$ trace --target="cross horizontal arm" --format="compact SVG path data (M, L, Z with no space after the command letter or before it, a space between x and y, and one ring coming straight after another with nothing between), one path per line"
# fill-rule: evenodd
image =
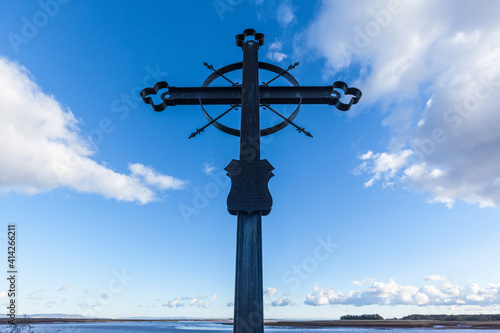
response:
M224 104L241 104L241 87L169 87L169 97L165 99L165 105L198 105L201 99L202 103L207 105ZM332 97L332 86L318 86L300 87L289 86L285 87L260 87L259 92L260 98L260 102L264 104L296 104L300 103L302 98L302 104L330 104L334 99L338 99L338 96Z
M361 92L355 88L348 88L343 82L337 81L333 85L325 86L260 86L259 90L260 104L327 104L336 106L340 110L347 111L352 104L356 104L361 96ZM144 89L141 93L144 102L152 105L155 111L163 111L167 106L182 105L198 105L201 103L208 105L228 105L241 104L242 92L241 86L221 87L170 87L165 82L161 87L169 89L161 95L162 102L159 104L154 104L150 96L155 94L159 91L158 87ZM355 96L347 103L340 103L340 93L335 88L342 90L347 94Z

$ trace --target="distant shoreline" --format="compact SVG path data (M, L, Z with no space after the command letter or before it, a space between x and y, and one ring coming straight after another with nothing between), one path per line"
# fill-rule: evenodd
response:
M299 320L295 321L285 320L266 320L264 325L270 326L316 328L335 327L351 327L374 328L424 328L447 329L489 329L500 330L500 321L446 321L424 320ZM16 324L24 324L29 323L33 324L40 323L84 323L107 322L176 322L187 321L216 322L228 325L232 325L232 319L107 319L61 318L20 318L16 319ZM1 318L0 324L8 324L8 319Z

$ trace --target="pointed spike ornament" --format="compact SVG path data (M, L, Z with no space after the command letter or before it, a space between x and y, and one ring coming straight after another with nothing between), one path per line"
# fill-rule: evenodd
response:
M204 132L204 129L199 129L197 128L195 132L191 133L189 137L187 138L189 139L193 138L197 135L202 133L200 132Z
M307 136L313 138L313 137L310 132L306 131L304 127L300 127L298 126L292 121L285 117L275 110L268 104L263 104L265 105L261 105L265 108L263 109L268 109L270 110L281 118L286 122L296 128L299 133L303 133Z

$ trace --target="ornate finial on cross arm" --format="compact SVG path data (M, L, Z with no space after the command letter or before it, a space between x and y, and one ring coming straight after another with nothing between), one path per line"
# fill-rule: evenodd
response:
M334 105L338 110L343 111L348 111L353 104L357 104L362 96L362 92L358 89L353 87L349 87L345 82L337 81L332 84L332 98L334 94L335 96L328 105ZM334 90L333 89L338 89L343 91L344 95L351 95L353 96L348 103L343 103L339 101L341 97L339 92Z
M168 98L169 94L169 84L165 81L158 81L152 88L150 87L145 88L139 93L145 103L151 105L154 111L159 112L165 110L169 106L175 106L175 102ZM156 105L153 100L150 96L155 95L162 89L166 89L166 91L162 93L160 97L161 97L162 103Z
M256 33L254 29L247 29L242 33L244 34L240 34L236 35L236 45L240 47L242 47L245 42L245 38L248 36L253 36L255 40L258 44L260 46L264 45L265 38L263 33Z

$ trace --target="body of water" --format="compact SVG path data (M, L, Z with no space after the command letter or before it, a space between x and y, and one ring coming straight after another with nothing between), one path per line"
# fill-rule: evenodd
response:
M120 322L98 323L64 323L34 324L30 331L26 325L19 325L18 330L13 331L14 326L0 325L0 333L12 332L57 333L76 333L133 332L137 333L156 332L191 333L200 332L222 332L227 333L232 332L232 326L213 322L193 322L189 321L173 322L158 322L145 321L141 322ZM464 329L447 329L444 331L437 328L350 328L344 328L340 327L330 328L310 328L279 327L265 326L265 332L294 333L324 333L328 332L341 333L375 333L383 331L386 333L426 333L443 331L441 333L480 333L491 332L491 330Z

